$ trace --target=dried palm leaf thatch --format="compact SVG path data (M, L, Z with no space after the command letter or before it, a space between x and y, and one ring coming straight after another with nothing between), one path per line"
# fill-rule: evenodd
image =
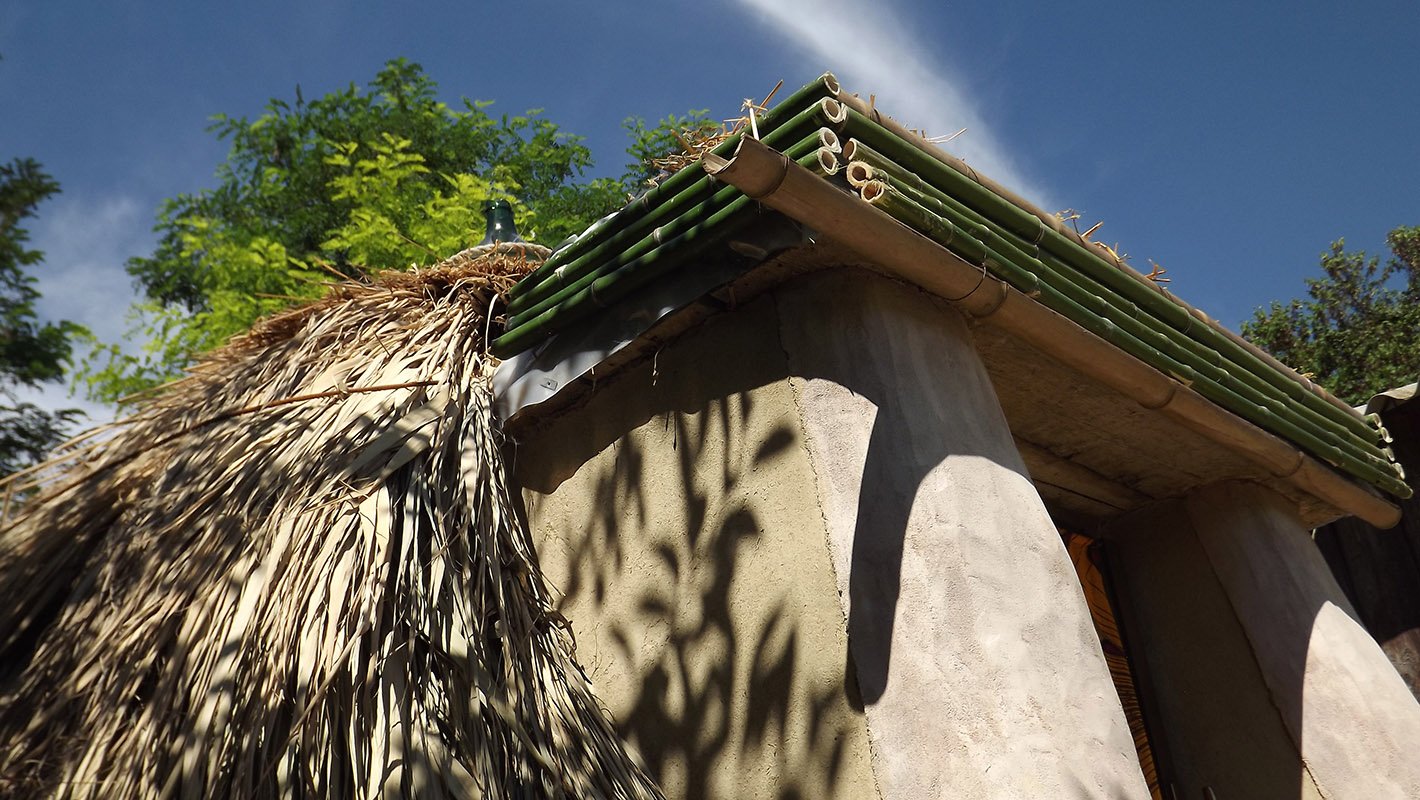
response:
M44 488L0 532L0 792L27 797L660 797L620 739L574 658L571 634L555 611L529 538L505 484L484 345L491 304L526 266L503 252L389 277L376 286L342 286L321 302L271 319L219 351L104 439L70 452L70 463L48 470Z

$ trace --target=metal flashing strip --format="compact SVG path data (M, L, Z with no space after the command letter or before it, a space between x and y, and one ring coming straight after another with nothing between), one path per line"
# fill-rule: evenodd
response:
M725 249L691 269L681 270L648 286L583 323L555 333L535 347L504 361L494 374L495 414L506 423L528 409L552 400L578 380L593 377L595 368L609 357L643 338L647 331L684 308L693 305L780 252L805 243L805 235L798 225L776 214L768 216L725 244Z

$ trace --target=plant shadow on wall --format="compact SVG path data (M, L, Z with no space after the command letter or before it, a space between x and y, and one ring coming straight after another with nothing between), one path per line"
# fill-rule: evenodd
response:
M544 571L563 596L561 607L577 635L579 659L621 727L671 797L849 797L871 792L865 729L840 654L845 649L842 619L811 472L794 418L792 393L783 377L782 351L729 359L725 353L755 353L778 334L758 328L752 315L710 331L601 387L586 406L564 415L519 443L515 466L520 482L531 490L527 506Z

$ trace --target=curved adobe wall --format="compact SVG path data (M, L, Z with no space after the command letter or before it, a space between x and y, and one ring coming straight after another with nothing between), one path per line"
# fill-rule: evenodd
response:
M865 271L837 271L804 277L678 341L649 363L607 382L591 398L518 443L516 467L547 574L568 593L565 607L598 690L674 796L1007 797L1146 797L1147 790L1068 556L1023 467L962 318L929 296Z
M578 640L578 657L625 734L639 749L670 797L777 798L875 798L865 725L845 681L846 640L811 469L803 447L771 302L766 299L714 320L649 362L599 387L588 403L561 416L517 445L515 463L543 566L552 583L566 594L563 606Z

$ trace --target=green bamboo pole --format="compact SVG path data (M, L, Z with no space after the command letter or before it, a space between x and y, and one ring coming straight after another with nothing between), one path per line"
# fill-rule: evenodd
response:
M1378 439L1380 433L1364 421L1346 412L1282 374L1222 333L1198 321L1182 307L1047 227L1037 227L1037 233L1043 233L1040 249L1058 258L1064 263L1117 292L1133 305L1147 311L1184 335L1201 340L1218 353L1218 364L1231 360L1240 367L1240 374L1245 375L1253 382L1265 385L1367 440ZM949 168L942 167L970 186L976 185ZM1033 214L1021 213L1038 222ZM860 140L853 149L862 147Z
M569 264L569 272L556 274L559 280L549 279L536 287L538 291L517 297L520 302L508 306L508 327L512 328L558 304L609 269L632 260L732 202L740 193L732 187L723 187L721 190L692 202L677 204L676 213L665 225L654 229L624 249L606 249L596 248L585 258ZM627 228L638 233L645 233L644 228Z
M1039 242L1039 246L1073 268L1084 273L1186 335L1195 336L1249 373L1279 390L1292 399L1341 424L1361 437L1378 438L1379 432L1362 419L1344 411L1283 374L1222 333L1195 319L1189 311L1041 222L1040 218L1006 201L955 170L920 151L850 108L842 130L853 138L850 149L876 155L921 178L925 184L932 185L988 221L1027 242Z
M513 313L514 306L510 305L507 328L511 330L556 306L601 277L640 257L651 250L679 235L743 196L737 188L724 186L697 204L685 204L677 207L677 216L663 225L649 232L634 244L619 251L611 251L595 263L588 262L580 266L575 274L567 275L565 281L554 287L533 304ZM784 151L790 158L798 158L821 149L822 133L822 129L806 136Z
M1035 271L1057 275L1056 279L1080 287L1080 295L1073 299L1116 320L1131 318L1140 326L1136 336L1157 338L1156 346L1162 349L1176 348L1188 352L1188 358L1202 362L1214 380L1225 384L1238 383L1240 392L1255 402L1286 405L1308 422L1347 442L1355 433L1331 416L1322 414L1304 404L1292 403L1286 394L1247 370L1231 363L1214 349L1170 326L1151 326L1152 319L1137 306L1085 274L1065 268L1048 253L1039 258L1027 249L1030 245L1013 236L1000 234L979 216L944 193L890 162L881 161L881 155L866 148L856 148L865 165L869 166L875 178L919 205L969 233L1013 261Z
M535 284L525 277L508 296L508 314L523 315L577 281L590 271L604 263L607 258L626 248L631 247L664 221L670 226L683 217L688 206L714 198L721 203L734 193L721 188L697 167L700 178L690 183L678 193L651 207L640 217L626 220L626 224L577 257L562 263ZM828 126L836 121L831 111L819 101L764 138L763 143L786 151L812 137L823 137Z
M637 278L650 279L653 265L657 274L673 269L695 258L708 246L722 240L752 218L754 208L747 202L736 202L722 209L691 230L611 272L597 277L557 305L510 328L493 342L490 352L500 357L506 357L526 349L545 337L580 321L593 311L604 307L645 282Z
M597 265L609 254L644 235L646 231L663 220L673 219L681 213L685 205L701 201L715 192L718 188L700 168L689 173L695 180L685 181L682 189L672 196L657 195L653 204L645 202L649 194L633 202L617 228L606 232L598 242L574 257L562 259L540 279L524 278L508 295L510 313L520 313L584 274L588 267ZM841 120L826 104L837 102L826 99L816 102L765 136L764 141L771 146L783 149L814 131L838 124Z
M676 238L666 242L614 272L604 275L557 306L505 333L493 341L489 351L500 358L523 351L557 330L573 325L598 310L616 302L652 280L696 259L712 247L723 242L743 226L759 215L758 206L749 198L744 196ZM825 171L819 150L814 151L795 159L799 164L820 174Z
M1021 267L944 220L931 218L930 214L900 195L881 191L871 201L899 219L966 257L981 253L982 263L1021 290L1030 292L1051 308L1073 320L1120 348L1192 385L1211 400L1268 429L1281 432L1322 458L1370 480L1387 484L1389 490L1396 491L1403 485L1391 471L1389 463L1370 455L1351 454L1315 435L1314 431L1276 413L1275 409L1247 402L1189 365L1177 361L1168 354L1133 336L1129 331L1077 301L1058 286L1042 281L1039 276Z
M1249 372L1270 383L1288 396L1340 421L1359 435L1376 436L1376 432L1362 420L1346 412L1287 377L1221 332L1196 320L1188 310L1040 222L1036 216L998 198L966 177L899 140L878 140L871 128L871 120L851 114L845 127L849 132L875 136L875 143L899 152L886 154L914 160L925 171L949 185L953 193L960 192L964 199L983 205L982 213L1009 232L1029 242L1040 240L1040 246L1075 268L1115 288L1130 299L1186 334L1195 329L1221 353L1229 355ZM873 150L860 139L853 144L854 149Z
M964 229L960 223L939 215L887 184L882 188L864 189L864 195L901 218L908 217L925 233L941 241L953 241L952 250L961 247L963 240L979 242L988 255L982 255L971 246L962 254L967 257L1001 261L1035 275L1046 284L1089 312L1106 319L1130 335L1241 397L1244 402L1258 405L1298 425L1315 431L1322 440L1363 459L1373 459L1376 465L1389 467L1388 463L1374 456L1342 429L1334 428L1305 415L1300 407L1282 398L1265 396L1252 387L1240 382L1225 369L1211 362L1204 349L1191 340L1175 338L1131 315L1108 297L1095 293L1095 287L1075 281L1074 276L1058 271L1018 249L988 228ZM965 229L966 237L956 236Z
M1062 277L1057 273L1038 274L1018 264L961 229L880 183L881 191L864 191L870 202L972 262L983 265L1022 291L1037 297L1041 302L1121 349L1162 370L1236 414L1268 430L1278 431L1323 459L1402 497L1409 487L1396 477L1389 464L1374 455L1345 448L1320 436L1312 426L1297 423L1294 416L1272 406L1252 402L1224 386L1210 376L1133 334L1138 321L1129 316L1118 322L1095 310L1113 308L1098 298L1081 304L1078 292L1055 281Z
M839 92L836 96L841 103L871 118L888 131L940 163L944 164L998 195L1008 203L1030 214L1077 245L1093 253L1086 240L1078 235L1071 236L1061 220L1048 214L982 175L963 162L930 145L919 133L909 131L890 118L883 118L859 98ZM1166 289L1151 282L1115 256L1108 263L1171 302L1182 307L1195 320L1190 323L1208 327L1262 362L1269 370L1274 371L1352 418L1359 416L1353 408L1263 350L1219 324ZM1383 426L1376 424L1381 436L1385 438Z
M535 285L561 265L598 243L606 236L618 230L638 214L681 191L705 175L698 163L689 165L660 183L621 209L599 220L566 246L555 253L544 263L524 277L520 284ZM812 104L824 98L832 98L838 90L837 81L831 73L826 73L793 92L756 120L760 135L764 138ZM718 145L712 152L724 156L732 152L739 139L737 134Z
M984 219L940 190L922 181L920 177L905 170L859 142L854 155L870 168L877 178L955 224L969 228L986 223ZM1296 395L1284 392L1244 366L1232 363L1223 354L1172 326L1161 326L1161 334L1211 367L1214 379L1226 384L1236 382L1244 385L1247 394L1257 394L1257 400L1284 403L1296 399ZM1110 297L1110 313L1127 315L1142 320L1150 319L1137 305L1121 297L1086 274L1071 270L1054 261L1053 253L1041 251L1044 258L1038 259L1027 249L1032 245L1008 234L1004 235L988 226L988 235L1000 244L991 245L998 249L1009 248L1011 257L1029 265L1038 261L1063 274L1073 282L1083 281L1084 288L1091 293L1107 293ZM1379 442L1378 431L1366 426L1342 424L1342 420L1353 419L1343 414L1322 413L1317 409L1330 409L1331 405L1324 402L1317 404L1295 403L1290 406L1310 422L1335 435L1345 437L1360 436L1367 442Z

